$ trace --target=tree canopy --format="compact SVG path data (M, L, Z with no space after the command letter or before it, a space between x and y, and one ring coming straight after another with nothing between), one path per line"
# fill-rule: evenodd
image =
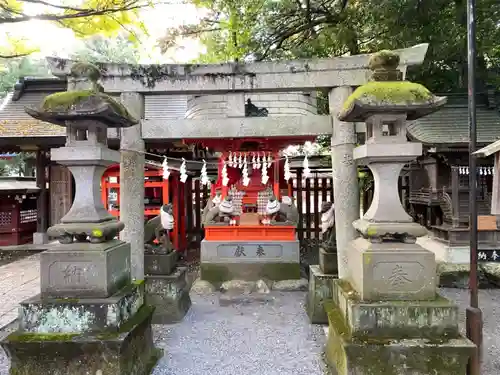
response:
M109 36L123 30L127 31L129 37L132 41L137 38L137 30L145 31L144 26L140 20L138 12L141 8L154 5L153 0L79 0L72 3L42 0L0 0L0 26L6 26L34 20L49 21L59 26L73 30L77 36L82 37L97 34ZM0 49L0 58L6 59L20 57L28 55L35 51L36 47L28 46L23 39L10 38L7 46Z
M74 51L70 58L74 60L89 62L100 62L123 63L135 64L138 63L141 56L141 52L134 43L122 35L119 35L111 40L101 35L97 35L84 39L82 45Z
M409 72L409 78L422 83L433 91L442 92L456 91L466 86L467 58L467 33L466 0L244 0L190 0L197 6L207 9L207 15L199 24L168 31L160 41L160 47L171 46L179 36L199 36L206 46L207 52L199 57L200 62L214 62L249 58L257 60L285 59L315 57L329 57L372 52L382 49L404 48L420 43L431 43L424 65ZM496 77L487 77L487 73L500 68L500 5L499 0L481 0L477 5L478 74L484 82L487 78L491 81Z

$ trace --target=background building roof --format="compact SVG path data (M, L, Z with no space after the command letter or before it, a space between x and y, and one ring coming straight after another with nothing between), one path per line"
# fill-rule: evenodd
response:
M410 139L421 142L427 145L450 145L467 144L469 140L468 104L466 94L444 94L448 96L448 103L440 110L430 115L415 121L408 125L407 131ZM477 106L477 142L480 144L487 144L500 139L500 114L497 107L487 100L485 94L478 95Z

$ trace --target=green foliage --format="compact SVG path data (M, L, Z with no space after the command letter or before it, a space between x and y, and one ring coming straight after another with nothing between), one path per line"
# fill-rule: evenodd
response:
M2 70L0 68L0 98L4 97L8 91L12 91L14 84L18 81L19 77L26 77L30 76L43 77L49 77L50 73L48 68L44 59L42 60L34 59L27 57L6 60Z
M408 70L408 79L421 83L434 92L450 92L467 86L467 41L466 0L351 0L347 1L327 0L280 0L235 1L231 0L191 0L195 5L209 10L209 14L200 25L189 25L180 30L168 32L177 35L200 35L208 51L198 59L202 62L217 62L247 58L262 60L341 56L407 47L424 42L431 43L424 65ZM480 79L496 79L488 76L488 71L500 69L500 2L496 0L484 0L477 4L478 74ZM233 43L231 36L237 34L237 48Z
M70 57L75 60L86 62L123 63L134 64L138 63L140 57L140 52L136 45L125 36L121 35L111 40L101 35L97 35L83 40L81 45Z
M48 2L43 0L2 0L0 4L0 25L12 25L35 20L49 21L59 26L73 30L78 37L86 37L98 34L108 37L117 35L121 32L127 34L127 38L132 42L138 43L140 34L148 34L145 26L138 15L141 8L154 6L156 0L82 0L69 3L65 2L59 3ZM26 41L10 38L7 45L0 48L0 58L5 59L14 58L28 55L37 50L35 46L30 46ZM38 8L38 12L33 15L34 6Z

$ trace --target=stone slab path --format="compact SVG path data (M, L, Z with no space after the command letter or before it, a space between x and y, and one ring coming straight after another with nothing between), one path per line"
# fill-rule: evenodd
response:
M168 326L154 326L155 344L166 351L152 375L237 375L244 374L267 375L323 375L325 371L321 355L325 341L324 327L310 325L304 310L305 292L273 292L263 300L221 304L219 295L192 296L193 306L181 323ZM39 293L39 256L35 255L0 267L0 326L7 324L17 317L17 310L19 302ZM482 375L499 375L500 369L500 290L481 290L480 303L484 317L484 346ZM468 290L442 289L441 293L457 302L460 306L462 330L464 328L464 314L468 301ZM0 375L8 375L9 360L0 349Z
M39 266L40 262L38 254L1 266L0 267L0 327L3 327L17 318L19 302L40 293L40 273Z

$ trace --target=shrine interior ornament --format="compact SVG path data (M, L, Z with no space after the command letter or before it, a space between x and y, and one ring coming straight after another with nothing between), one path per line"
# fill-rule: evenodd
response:
M250 179L248 175L248 166L246 158L246 156L243 163L242 176L242 182L244 186L248 186L250 182Z
M225 161L221 172L222 180L222 184L223 186L227 186L229 182L229 180L227 172L227 164Z
M267 170L268 166L265 160L265 157L263 157L262 169L261 174L261 181L263 185L267 185L268 181L269 181L269 177L267 173Z
M180 180L183 184L184 183L186 182L188 177L187 172L186 165L186 161L183 157L182 159L182 163L179 171L180 173Z
M163 175L163 179L168 180L170 175L170 171L168 165L168 161L166 157L165 157L162 163Z
M203 160L203 165L201 171L201 181L202 185L206 185L210 182L208 177L207 170L206 162L207 161Z
M238 160L238 168L241 169L242 169L243 165L243 160L241 152L240 152Z
M256 159L255 152L252 157L252 169L258 169L257 165L257 161Z
M304 178L308 178L311 177L311 171L309 167L309 163L307 155L307 153L304 158L303 165L303 176Z

